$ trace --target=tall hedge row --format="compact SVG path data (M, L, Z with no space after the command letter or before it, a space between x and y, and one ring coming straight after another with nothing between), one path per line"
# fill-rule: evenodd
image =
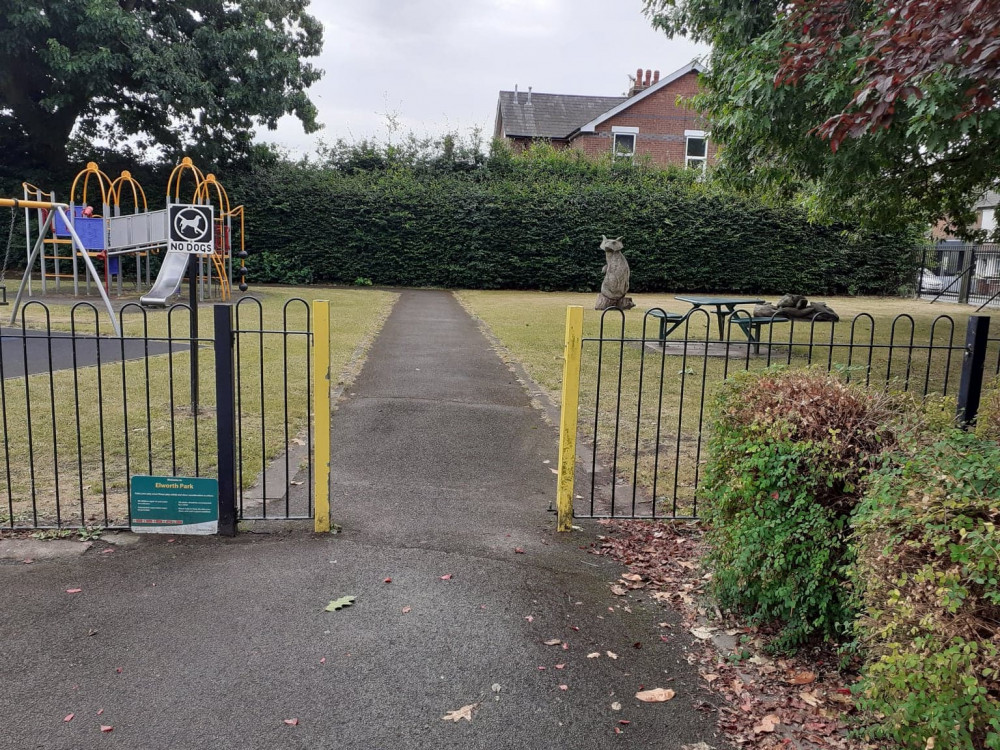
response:
M844 228L810 224L799 210L769 208L715 192L683 174L564 165L554 171L514 159L501 169L485 166L473 172L424 175L405 169L347 174L330 167L282 162L227 179L232 197L246 205L250 256L248 282L353 283L361 277L383 285L434 286L493 289L592 290L599 288L604 255L599 249L601 235L622 236L632 271L631 288L636 292L661 290L753 293L894 294L913 281L917 264L905 237L856 233Z

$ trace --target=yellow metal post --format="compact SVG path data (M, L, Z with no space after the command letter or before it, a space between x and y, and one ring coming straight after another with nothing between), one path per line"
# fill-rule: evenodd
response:
M330 302L325 300L314 300L312 304L312 350L314 393L313 415L314 425L314 529L317 533L329 532L331 528L330 503L331 421L330 396L331 381L330 364Z
M583 315L583 306L568 306L566 320L560 426L557 495L557 530L562 532L571 530L573 515L574 485L576 457L576 446L582 343Z

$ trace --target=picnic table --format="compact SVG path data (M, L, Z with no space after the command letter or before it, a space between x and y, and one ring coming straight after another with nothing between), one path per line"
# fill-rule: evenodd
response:
M753 298L720 297L706 296L676 296L675 299L691 304L695 310L702 307L715 307L715 313L718 317L719 335L720 342L725 339L724 327L725 319L733 313L738 305L763 304L764 300Z

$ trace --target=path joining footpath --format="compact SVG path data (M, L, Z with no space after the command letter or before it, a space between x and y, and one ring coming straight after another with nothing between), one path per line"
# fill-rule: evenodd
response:
M333 419L333 509L342 534L320 537L300 532L224 539L147 539L105 555L97 547L76 558L0 567L0 704L8 708L0 747L22 748L349 749L679 748L700 742L723 747L695 667L687 663L684 647L691 640L673 613L649 602L609 594L622 568L579 549L593 538L588 534L557 535L548 508L555 487L556 431L532 408L522 387L450 292L405 290ZM634 692L655 687L672 688L677 696L667 703L640 704ZM353 607L324 613L327 601L346 595L358 597ZM471 720L442 721L446 713L472 705Z

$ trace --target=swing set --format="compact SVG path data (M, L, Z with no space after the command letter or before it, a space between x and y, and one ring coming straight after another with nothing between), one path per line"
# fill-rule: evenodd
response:
M79 296L82 273L85 293L89 295L93 281L118 336L122 335L109 295L114 287L119 298L123 293L123 273L126 260L134 261L136 288L148 287L139 304L149 307L164 307L179 290L189 264L197 264L197 272L188 278L197 285L198 299L231 300L231 279L235 270L239 277L239 291L247 291L244 208L231 206L226 190L213 174L205 174L186 156L171 172L167 185L165 210L150 210L143 187L125 170L113 181L92 161L72 181L69 204L57 202L55 192L46 192L28 183L23 183L24 199L0 198L0 207L11 207L6 251L0 273L0 304L8 304L5 279L13 250L16 210L24 209L27 263L13 305L10 321L13 325L23 297L33 295L33 272L37 260L40 264L41 294L46 294L53 285L58 293L63 283L72 280L73 296ZM169 208L180 205L212 206L214 216L211 255L192 256L170 249ZM188 205L181 200L181 182L186 175L195 184ZM164 252L156 279L151 283L151 256ZM233 268L233 229L239 234L238 268ZM100 197L100 214L87 200ZM99 273L94 261L102 263L104 273ZM122 208L130 203L132 212Z

